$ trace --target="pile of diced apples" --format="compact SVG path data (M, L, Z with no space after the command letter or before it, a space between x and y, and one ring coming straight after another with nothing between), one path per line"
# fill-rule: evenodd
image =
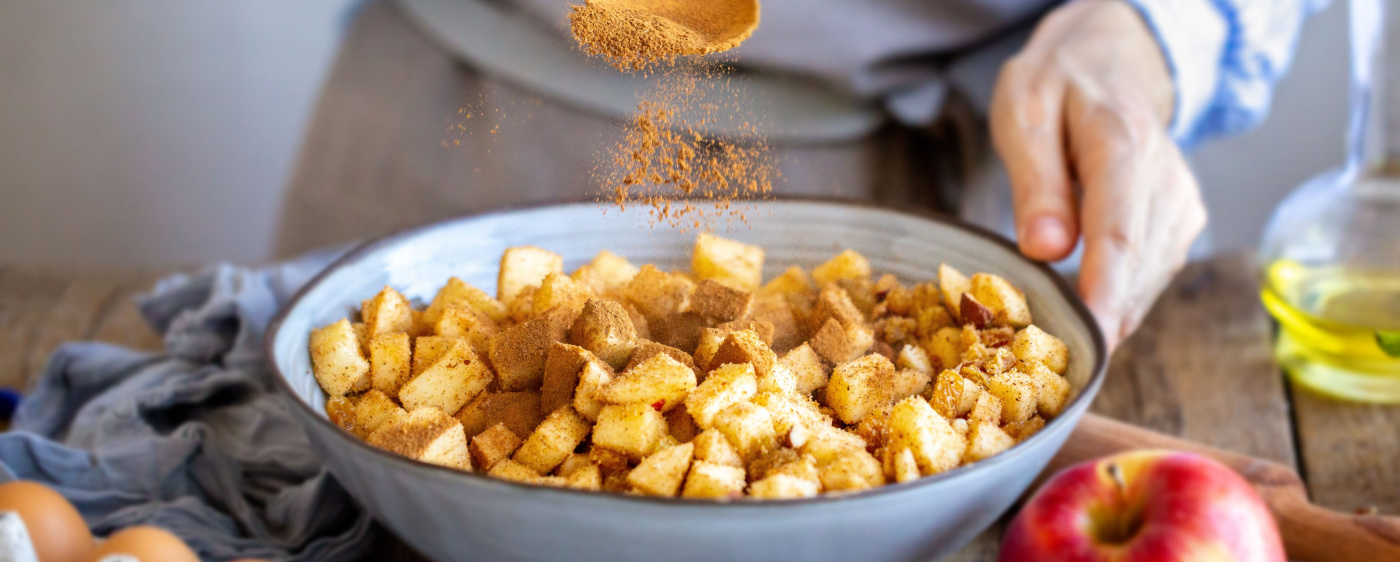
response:
M424 309L389 287L362 304L359 321L341 320L311 333L310 354L333 421L373 446L422 461L524 483L671 497L781 499L850 492L928 476L996 455L1036 432L1063 408L1069 395L1067 347L1062 341L1033 325L1025 295L1003 278L982 272L969 277L944 264L936 281L907 286L891 275L874 278L867 258L849 249L809 272L795 266L763 284L764 249L703 233L695 244L690 271L667 272L648 264L639 268L606 250L569 275L559 255L536 247L511 247L501 258L496 297L453 277Z

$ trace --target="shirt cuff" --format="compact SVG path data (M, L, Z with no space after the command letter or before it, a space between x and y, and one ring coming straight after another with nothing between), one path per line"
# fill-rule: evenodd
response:
M1189 144L1202 117L1210 108L1216 97L1220 76L1220 67L1230 35L1230 27L1212 0L1126 0L1136 7L1158 39L1175 84L1175 103L1169 134L1178 144Z

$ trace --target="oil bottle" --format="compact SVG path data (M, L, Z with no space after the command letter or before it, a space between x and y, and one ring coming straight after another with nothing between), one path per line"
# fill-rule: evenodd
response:
M1400 403L1400 10L1385 10L1380 0L1351 0L1352 80L1349 156L1346 165L1308 181L1279 205L1267 226L1260 254L1263 264L1262 301L1279 325L1275 347L1276 358L1295 382L1323 394L1347 400L1382 403Z

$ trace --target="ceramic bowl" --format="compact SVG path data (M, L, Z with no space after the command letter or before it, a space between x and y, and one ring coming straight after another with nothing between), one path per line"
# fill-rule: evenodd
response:
M841 202L778 200L749 213L749 225L735 224L719 234L766 248L765 279L794 264L810 268L848 247L868 256L874 271L894 273L908 283L934 279L942 261L968 272L992 272L1010 280L1027 294L1037 324L1065 341L1072 355L1067 374L1075 393L1063 413L1040 432L999 456L930 477L845 496L783 501L722 503L596 493L523 485L410 460L368 446L326 419L324 395L313 377L306 343L310 330L344 317L386 284L426 303L451 275L493 293L500 253L511 246L534 245L562 254L567 271L585 263L602 248L665 269L688 268L695 232L650 225L645 209L606 209L595 203L575 203L498 212L446 221L374 240L345 255L306 286L269 327L266 344L284 389L312 442L338 480L376 518L412 547L437 560L524 561L564 560L585 561L898 561L929 560L954 552L992 524L1020 496L1065 441L1101 385L1105 367L1104 340L1086 308L1063 280L1043 265L1025 259L1009 243L983 231L946 219Z

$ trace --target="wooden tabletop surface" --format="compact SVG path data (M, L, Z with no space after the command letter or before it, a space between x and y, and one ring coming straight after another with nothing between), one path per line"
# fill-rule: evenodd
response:
M1257 266L1247 255L1228 255L1192 265L1182 272L1156 305L1142 328L1113 355L1107 382L1094 405L1094 411L1138 425L1218 447L1283 462L1300 470L1317 504L1345 511L1374 509L1400 515L1400 408L1339 403L1290 385L1271 356L1271 321L1258 301ZM0 265L0 385L25 388L41 370L50 351L66 340L97 339L145 349L158 349L160 341L142 322L129 298L134 292L148 288L159 273L105 269L59 269ZM989 530L951 560L993 561L1000 538L1000 527ZM383 547L396 554L408 553L400 544Z

